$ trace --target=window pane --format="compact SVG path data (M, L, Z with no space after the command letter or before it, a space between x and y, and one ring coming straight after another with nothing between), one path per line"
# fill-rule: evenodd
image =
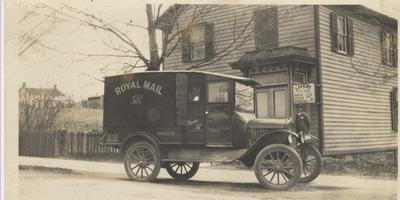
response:
M205 39L204 32L205 34L204 28L202 25L198 24L194 25L193 24L190 30L190 35L191 55L191 59L193 60L197 60L204 59L205 57Z
M219 83L212 83L208 84L208 102L228 102L228 82L223 82Z
M305 72L295 72L293 79L294 82L298 82L303 83L305 82Z
M200 43L192 44L192 51L191 51L192 53L191 58L192 56L192 60L197 60L204 59L205 57L205 51L204 44L205 46L204 42L202 42Z
M258 118L268 118L268 96L267 92L257 92L256 96L257 100L257 112Z
M275 118L286 118L287 116L287 109L286 94L286 90L277 90L275 91L274 92L274 112Z
M188 88L188 101L191 102L200 102L201 88L198 86L193 86L193 85Z
M254 113L254 100L253 96L254 90L252 87L241 84L236 82L235 93L235 110L240 112L253 113Z

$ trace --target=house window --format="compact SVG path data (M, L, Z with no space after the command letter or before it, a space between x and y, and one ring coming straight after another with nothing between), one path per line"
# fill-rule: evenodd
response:
M305 83L306 81L306 73L302 71L297 71L294 73L293 80L294 82Z
M387 32L382 32L381 39L382 45L381 43L382 49L382 59L383 63L392 66L397 66L397 49L396 38L394 35L394 34Z
M398 125L398 90L395 86L395 88L393 88L390 94L391 108L391 115L392 125L392 129L397 131Z
M285 87L279 87L277 88L272 88L258 89L256 92L256 103L257 118L287 118L289 109L288 104L288 89Z
M205 58L205 47L204 34L205 34L204 30L204 26L198 25L194 25L190 30L190 44L191 60L195 61L196 60L200 60Z
M337 19L337 40L338 42L337 47L337 51L346 53L347 51L348 36L347 23L347 19L341 16L338 16Z
M331 32L332 50L338 53L350 55L354 55L354 46L353 27L353 23L351 19L346 17L337 15L333 12L331 15Z
M255 26L254 30L255 34L255 41L256 49L259 50L271 48L276 47L278 47L278 26L277 7L273 7L271 8L260 10L258 10L254 12L254 24Z
M287 109L286 94L286 90L284 89L282 90L277 90L273 91L274 99L274 118L286 118L287 116Z
M197 24L191 24L187 29L182 35L182 61L185 62L197 61L211 58L215 55L214 48L214 29L212 23L201 23Z

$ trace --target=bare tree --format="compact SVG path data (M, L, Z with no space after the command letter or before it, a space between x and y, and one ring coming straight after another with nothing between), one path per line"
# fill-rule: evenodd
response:
M374 49L369 49L363 52L363 55L357 59L353 59L353 57L348 55L351 67L359 74L369 78L377 78L378 80L389 81L398 76L397 63L397 37L390 38L394 44L390 44L388 40L387 35L382 32L381 35L381 47L382 57L386 56L384 52L389 53L393 56L396 57L394 63L391 63L392 66L382 63L376 64L375 60L370 58L375 54ZM356 12L360 13L359 16L364 17L368 19L370 23L374 24L382 31L388 30L388 23L389 18L373 11L366 10L360 7L353 7L352 12ZM358 33L365 34L371 30L364 26L356 24L353 24L355 30L358 30ZM365 66L376 66L372 69L365 69L364 65ZM389 49L394 52L385 52ZM396 27L397 30L397 22L394 22ZM373 15L373 17L370 16Z
M147 27L132 23L127 23L117 20L107 21L93 14L80 9L62 3L60 8L54 8L46 4L40 3L29 9L23 8L25 12L24 17L20 20L20 24L28 23L32 17L40 18L39 22L30 29L19 36L20 44L19 56L21 56L34 47L42 48L57 51L66 54L74 55L80 57L75 61L81 61L89 58L112 57L129 59L129 62L124 62L121 69L126 72L131 71L135 68L139 68L143 67L149 70L159 70L166 57L170 56L182 41L182 34L188 31L188 26L179 24L178 19L182 12L191 7L194 11L192 15L190 24L199 22L203 16L227 7L229 5L176 5L169 8L171 12L167 15L167 19L171 25L171 28L163 29L162 45L158 45L156 30L161 17L162 5L146 5ZM64 51L51 46L46 42L45 37L53 33L55 28L60 22L70 22L79 26L76 28L85 27L89 27L96 31L100 31L107 34L107 39L103 40L103 44L114 52L105 54L86 52L74 52ZM218 50L212 58L205 59L192 65L187 69L196 69L217 62L234 51L253 38L254 31L252 27L254 19L252 16L244 26L238 27L236 24L236 18L232 19L233 33L233 38L229 45ZM117 26L123 24L127 27L147 31L149 42L149 57L146 57L144 53L134 41L130 37L125 30L122 30ZM116 63L107 63L99 70L105 70L111 65Z
M27 131L34 129L48 129L52 127L55 121L57 116L63 108L63 102L58 99L62 96L59 91L55 88L51 89L35 88L28 88L22 87L19 92L20 93L19 108L19 124L20 130Z

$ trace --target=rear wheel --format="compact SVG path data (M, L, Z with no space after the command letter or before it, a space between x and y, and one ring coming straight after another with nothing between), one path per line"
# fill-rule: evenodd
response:
M166 165L166 169L169 175L171 175L175 180L179 181L183 181L187 180L191 178L195 175L199 168L199 162L168 162Z
M160 158L159 154L153 145L147 142L137 142L132 145L127 151L124 158L124 164L125 170L128 176L131 180L138 181L146 182L147 181L151 181L155 179L159 173L160 169Z
M265 187L270 189L281 190L286 190L292 187L299 179L301 174L302 164L301 159L297 152L291 148L285 145L281 144L275 144L266 147L259 152L256 158L254 166L255 174L260 184Z
M299 153L303 163L302 174L299 181L301 183L308 183L312 181L318 177L321 171L322 167L322 158L320 153L315 146L314 146L310 144L303 144L299 146Z

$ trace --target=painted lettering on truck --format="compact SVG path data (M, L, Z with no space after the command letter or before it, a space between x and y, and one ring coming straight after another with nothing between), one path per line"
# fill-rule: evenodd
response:
M123 83L115 88L114 90L116 95L119 95L129 90L136 89L144 89L152 92L158 95L162 95L162 86L156 83L149 81L145 80L143 81L132 81L125 83Z

